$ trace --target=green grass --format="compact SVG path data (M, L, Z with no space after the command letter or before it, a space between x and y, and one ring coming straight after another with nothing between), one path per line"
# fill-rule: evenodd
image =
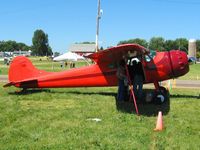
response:
M0 149L87 149L136 149L199 149L200 145L200 128L199 124L200 120L200 108L199 90L189 89L175 89L171 91L171 98L170 102L162 106L149 105L139 105L140 117L135 115L133 105L129 103L121 104L116 104L115 97L117 88L68 88L60 89L36 90L22 94L15 93L16 88L2 88L2 83L0 89L1 94L0 101ZM154 132L155 124L157 117L158 110L163 110L164 115L163 118L165 129L161 132ZM99 118L103 121L97 122L90 120L92 118Z
M1 62L0 63L0 75L7 75L8 74L9 66L6 65Z
M199 64L195 64L188 66L190 67L190 71L185 75L179 78L179 79L188 80L200 80L200 62Z

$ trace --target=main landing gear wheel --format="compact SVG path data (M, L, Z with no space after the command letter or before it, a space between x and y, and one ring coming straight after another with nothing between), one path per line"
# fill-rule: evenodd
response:
M160 105L164 103L169 100L169 93L167 89L161 86L161 88L160 86L158 91L155 91L154 98L154 103Z

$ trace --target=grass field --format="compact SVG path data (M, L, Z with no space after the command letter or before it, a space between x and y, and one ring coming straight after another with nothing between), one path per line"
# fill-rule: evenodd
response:
M190 65L190 69L188 73L185 75L181 77L180 78L180 79L187 80L200 80L200 63L198 64L196 64Z
M140 118L135 115L134 107L132 103L117 103L115 99L117 88L74 88L38 90L31 91L24 94L15 93L16 88L2 88L3 83L0 83L0 149L77 149L155 149L199 149L200 145L200 128L199 124L200 120L200 93L199 89L172 89L171 94L170 101L164 105L160 106L149 104L139 105ZM30 59L37 68L48 71L63 71L58 62L53 62L49 61L45 58L40 58L34 57ZM180 78L188 80L200 80L200 64L190 65L190 72L186 75ZM162 110L165 129L161 132L154 132L155 124L159 110ZM0 74L8 74L8 66L0 64ZM77 62L76 67L85 66L86 62ZM93 121L94 118L100 118L100 122ZM69 69L68 65L65 69Z
M139 105L140 117L136 116L132 103L118 104L115 100L117 88L72 88L58 89L36 90L22 94L15 93L16 88L9 88L3 89L0 83L0 150L10 149L71 149L128 149L126 150L135 149L200 149L200 102L199 91L194 89L175 89L171 91L171 95L170 102L160 106L156 106L151 104ZM165 129L161 132L157 132L153 131L157 117L158 110L162 110L164 114L163 118ZM98 122L91 120L97 118L102 120Z

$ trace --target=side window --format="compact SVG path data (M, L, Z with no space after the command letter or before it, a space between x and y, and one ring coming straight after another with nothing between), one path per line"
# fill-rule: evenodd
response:
M145 60L146 62L150 62L156 55L156 51L152 50L149 51L151 52L147 55L145 55Z
M148 55L145 55L145 60L146 62L150 62L152 58Z

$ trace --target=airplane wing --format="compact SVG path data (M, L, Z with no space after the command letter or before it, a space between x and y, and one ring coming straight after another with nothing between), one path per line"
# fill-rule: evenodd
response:
M149 50L145 48L144 47L137 44L123 44L118 46L109 48L105 50L101 51L98 52L87 56L89 58L93 60L97 63L107 62L108 63L112 62L116 62L122 59L127 56L135 56L147 54L149 53Z

